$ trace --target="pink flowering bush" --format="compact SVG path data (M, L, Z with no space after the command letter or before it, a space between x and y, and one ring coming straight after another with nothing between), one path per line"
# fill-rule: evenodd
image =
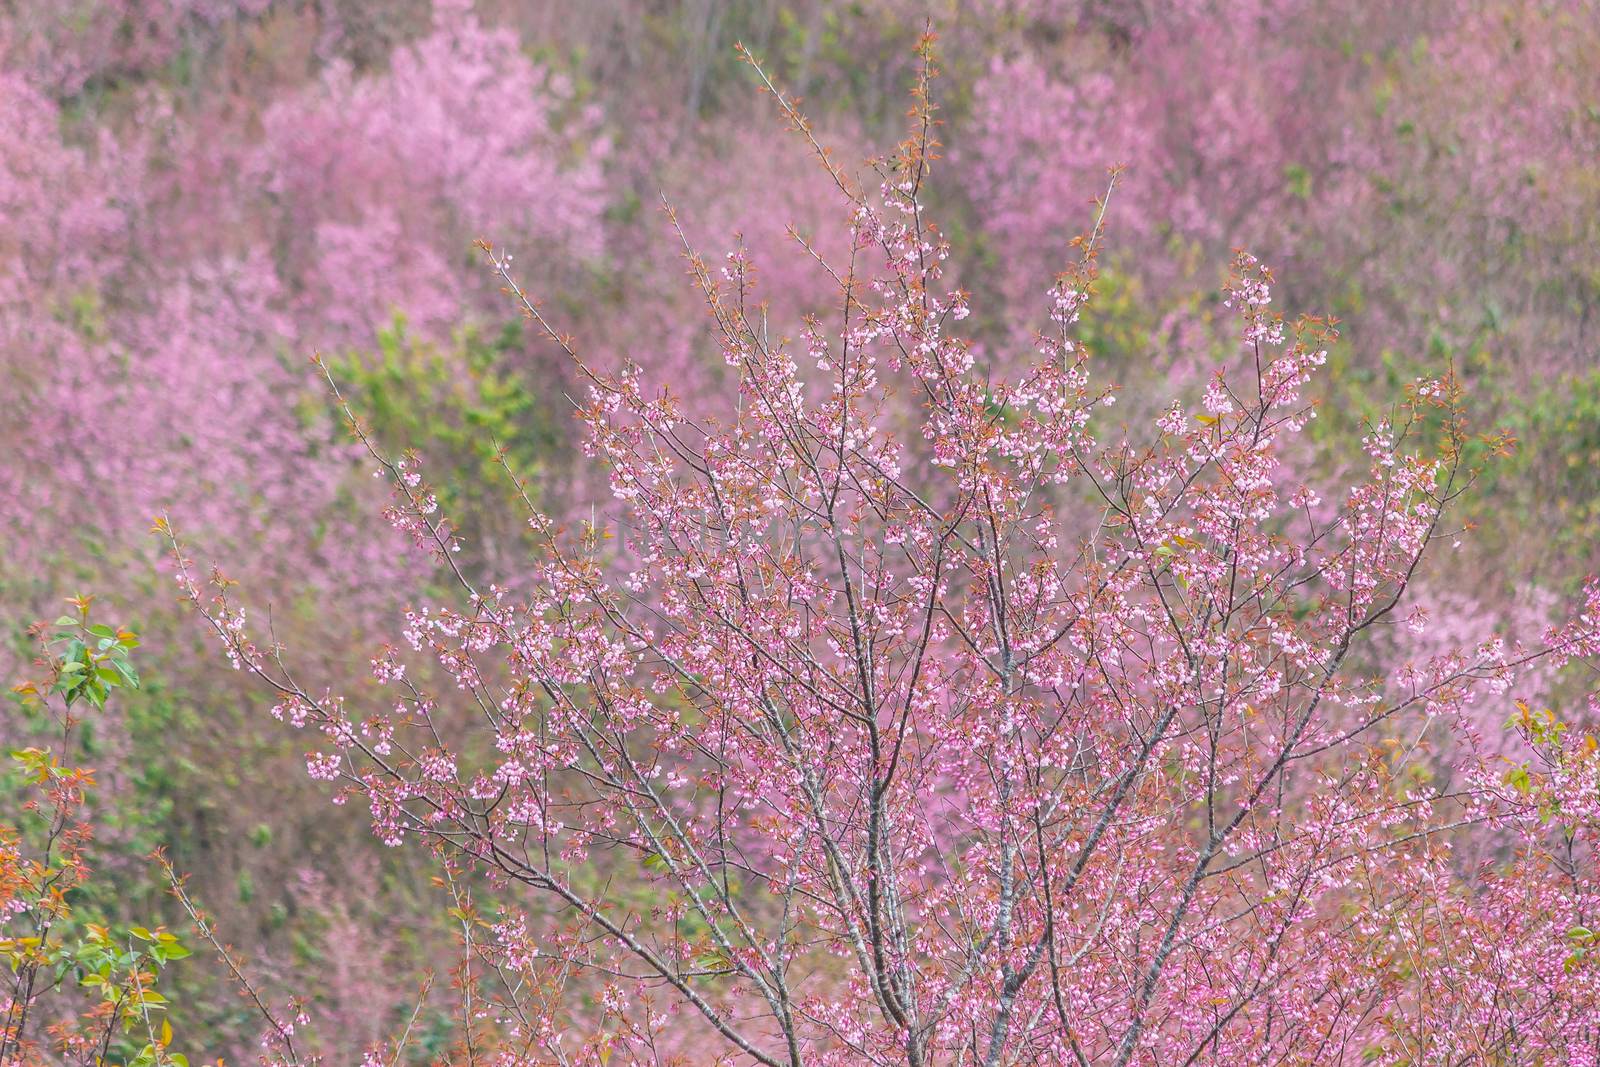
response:
M1381 17L1351 9L1334 20L1313 4L1247 4L1220 20L1206 4L1164 3L1145 20L1098 29L1091 20L1053 51L1042 49L997 56L975 88L973 139L959 155L971 169L975 197L987 228L1013 250L1014 286L1061 257L1064 240L1084 223L1087 196L1113 162L1128 166L1120 202L1112 206L1112 224L1128 237L1128 256L1161 291L1174 291L1198 264L1213 262L1231 246L1269 244L1295 256L1322 234L1319 227L1297 226L1314 191L1317 208L1335 217L1361 198L1377 156L1365 129L1352 124L1365 118L1359 95L1370 77L1358 55L1338 55L1340 40L1361 39L1367 47L1404 37L1382 26Z
M969 298L943 275L950 248L928 218L923 189L936 162L925 71L908 140L878 168L874 194L848 193L843 259L828 261L840 308L776 336L746 297L745 272L686 257L740 396L730 418L701 417L638 364L605 374L583 363L585 452L607 472L615 514L572 530L530 506L539 548L506 584L472 578L455 527L413 456L390 458L356 425L395 490L388 518L454 586L450 602L414 606L372 665L383 696L341 695L303 678L282 646L254 631L228 578L202 579L175 538L180 584L238 667L276 694L272 716L306 733L308 772L366 810L385 845L429 847L452 888L481 880L499 903L492 915L462 905L462 1049L517 1062L1066 1063L1472 1060L1514 1043L1520 1056L1563 1061L1594 1052L1597 985L1587 954L1594 905L1595 742L1512 703L1520 672L1600 654L1600 586L1589 585L1574 617L1525 645L1487 634L1401 662L1368 659L1385 630L1413 616L1413 581L1478 477L1470 432L1454 375L1418 380L1363 437L1364 468L1344 486L1285 481L1281 458L1315 413L1305 394L1336 335L1325 321L1274 313L1269 271L1241 252L1224 295L1234 344L1197 405L1173 404L1150 431L1116 431L1077 329L1097 290L1098 224L1049 291L1048 328L1010 376L980 366L962 326ZM1474 723L1481 704L1507 711L1537 762L1508 765ZM572 350L496 253L493 268L535 325ZM268 1060L300 1063L283 1027L273 1021ZM904 433L896 394L918 398L918 425ZM1456 743L1442 756L1420 738L1430 726Z
M232 19L259 17L270 5L271 0L116 0L104 3L66 5L27 0L12 7L0 36L0 46L10 61L29 70L39 89L68 96L94 91L97 84L146 75L171 62L206 33Z
M307 317L335 330L323 344L366 343L399 305L415 326L436 333L459 322L464 295L458 267L474 237L488 232L539 243L555 261L573 262L598 256L603 242L598 217L603 195L599 167L606 144L592 135L597 115L572 99L571 81L527 62L510 32L485 28L462 4L440 4L433 34L395 52L383 77L354 77L347 64L334 63L312 88L274 101L262 114L264 133L248 178L284 209L276 222L289 246L287 256L307 263L302 283ZM523 107L507 110L501 101L526 101ZM573 112L558 127L561 109Z
M605 143L592 137L593 115L571 99L571 88L527 61L510 35L485 28L460 6L441 5L432 34L397 51L385 75L357 77L337 62L316 83L262 107L254 137L150 91L138 122L100 130L98 143L82 147L66 137L58 109L23 77L5 81L6 164L0 195L23 226L9 232L4 249L10 338L2 371L24 417L6 430L16 461L4 465L5 519L23 550L6 562L11 581L48 560L68 531L102 545L137 546L154 513L170 508L204 531L249 550L261 567L303 570L312 559L345 576L345 604L352 617L386 597L394 578L384 545L350 535L347 502L364 487L352 479L354 454L299 399L321 405L308 355L318 347L372 346L398 307L418 330L443 341L464 317L462 305L478 275L466 269L471 239L484 228L557 252L561 262L579 262L600 254L598 166ZM304 514L315 533L265 520L292 510ZM519 108L489 107L502 94L526 102ZM25 51L7 56L23 70Z
M1129 167L1122 202L1112 208L1114 224L1128 236L1127 265L1171 301L1237 244L1266 249L1299 277L1297 292L1314 292L1362 327L1380 331L1400 348L1438 343L1464 355L1483 345L1525 370L1562 370L1594 347L1587 324L1593 303L1590 177L1578 161L1591 157L1600 129L1586 103L1596 90L1592 67L1578 56L1594 43L1594 5L1466 2L1400 7L1312 4L1229 5L1150 4L1142 18L1059 12L1078 32L1016 42L998 53L974 88L973 136L960 155L986 228L1013 249L1005 291L1018 293L1058 252L1062 235L1082 225L1085 196L1111 162Z
M320 592L263 606L260 621L333 664L362 662L363 634L419 591L395 557L400 542L362 525L379 485L345 437L309 358L319 347L338 354L372 352L398 308L451 365L442 375L467 414L495 407L513 361L524 396L540 365L520 350L489 373L451 339L479 321L496 330L508 315L470 253L481 226L580 280L602 250L600 167L607 149L594 112L562 74L532 62L512 35L485 25L460 5L443 5L377 69L316 53L324 33L309 10L156 12L88 11L80 24L41 4L0 16L0 376L9 402L0 430L0 603L16 626L83 586L127 609L153 649L153 686L86 730L82 761L102 768L99 806L116 817L98 836L109 914L150 893L144 852L165 842L230 926L254 931L255 959L275 978L310 946L335 958L332 983L374 964L369 947L316 920L340 892L348 914L373 897L372 887L341 884L302 907L287 888L296 868L339 849L351 834L285 800L277 787L303 759L241 716L238 691L178 625L150 522L167 510L260 583L306 582ZM227 995L207 991L193 998L223 1053L235 1054ZM17 707L0 707L0 731L19 746L37 727ZM279 812L283 844L254 844L266 810ZM0 660L14 682L26 646L5 641ZM432 933L420 929L404 951L425 955ZM134 55L146 28L163 43ZM393 893L414 916L416 894ZM194 61L182 79L164 64Z

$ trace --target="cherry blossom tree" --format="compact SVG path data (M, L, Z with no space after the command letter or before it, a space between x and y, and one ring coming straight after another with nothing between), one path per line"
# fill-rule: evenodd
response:
M738 388L736 408L721 420L684 405L642 365L601 374L518 285L508 256L487 246L494 269L533 325L571 354L589 392L578 406L588 453L608 474L614 510L571 528L528 505L539 547L519 573L479 583L416 455L388 456L347 409L355 433L395 490L388 517L454 585L455 601L408 608L400 635L372 658L382 699L337 694L304 680L219 571L206 582L168 524L182 587L241 669L276 693L272 716L308 734L307 772L367 809L383 842L432 848L452 892L480 877L498 904L490 914L457 896L464 948L458 1037L468 1058L485 1062L1025 1063L1441 1062L1561 1059L1595 1051L1596 973L1586 957L1595 912L1596 742L1509 695L1526 665L1558 666L1600 653L1600 587L1590 586L1576 617L1527 647L1488 634L1412 661L1369 656L1395 624L1427 625L1407 593L1436 543L1463 535L1450 511L1478 476L1471 458L1509 445L1471 431L1453 373L1414 382L1364 438L1368 468L1349 484L1310 486L1286 479L1281 453L1317 414L1301 392L1324 360L1333 324L1272 311L1271 272L1241 251L1224 294L1238 344L1192 409L1174 402L1146 433L1109 423L1115 390L1095 384L1076 327L1095 294L1105 208L1044 296L1051 325L1011 375L982 360L962 332L969 296L942 281L952 249L926 213L926 186L940 156L928 41L907 138L861 190L821 147L791 100L765 83L839 190L845 252L816 258L834 282L834 312L779 328L763 316L748 257L685 257ZM1508 765L1468 710L1502 705L1532 759ZM273 1062L300 1061L282 1041L268 1043Z

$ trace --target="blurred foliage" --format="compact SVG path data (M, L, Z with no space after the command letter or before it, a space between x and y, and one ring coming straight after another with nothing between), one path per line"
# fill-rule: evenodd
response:
M69 598L75 611L37 628L40 676L11 688L24 719L48 745L34 745L10 751L11 773L3 781L7 818L0 820L0 913L5 919L0 958L10 971L6 1013L0 1020L0 1063L36 1063L53 1052L89 1054L96 1064L130 1067L188 1067L187 1057L171 1049L174 1037L163 973L168 964L191 955L177 936L159 927L114 922L115 887L94 880L93 846L97 829L89 802L98 786L94 769L64 762L93 752L82 728L106 715L110 698L142 687L132 654L141 642L134 631L93 621L90 596Z
M437 492L443 513L459 524L467 540L482 547L494 538L515 540L522 516L518 494L498 459L502 454L514 475L528 484L530 498L537 506L539 475L564 457L565 443L553 422L561 408L569 407L558 382L543 382L547 391L542 396L516 364L526 347L522 320L511 320L490 338L469 326L456 331L449 345L436 344L409 333L404 317L397 315L391 325L378 333L374 351L350 351L327 361L329 372L376 442L392 455L414 447L422 453L425 474Z

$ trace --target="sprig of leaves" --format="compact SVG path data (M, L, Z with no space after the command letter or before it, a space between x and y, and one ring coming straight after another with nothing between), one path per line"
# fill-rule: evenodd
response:
M128 653L139 644L138 636L129 630L91 622L90 613L92 597L78 596L68 600L77 610L77 615L63 615L54 622L55 631L46 646L52 658L56 679L52 692L62 695L68 707L80 700L86 700L97 709L103 708L112 690L119 688L138 689L141 681Z

